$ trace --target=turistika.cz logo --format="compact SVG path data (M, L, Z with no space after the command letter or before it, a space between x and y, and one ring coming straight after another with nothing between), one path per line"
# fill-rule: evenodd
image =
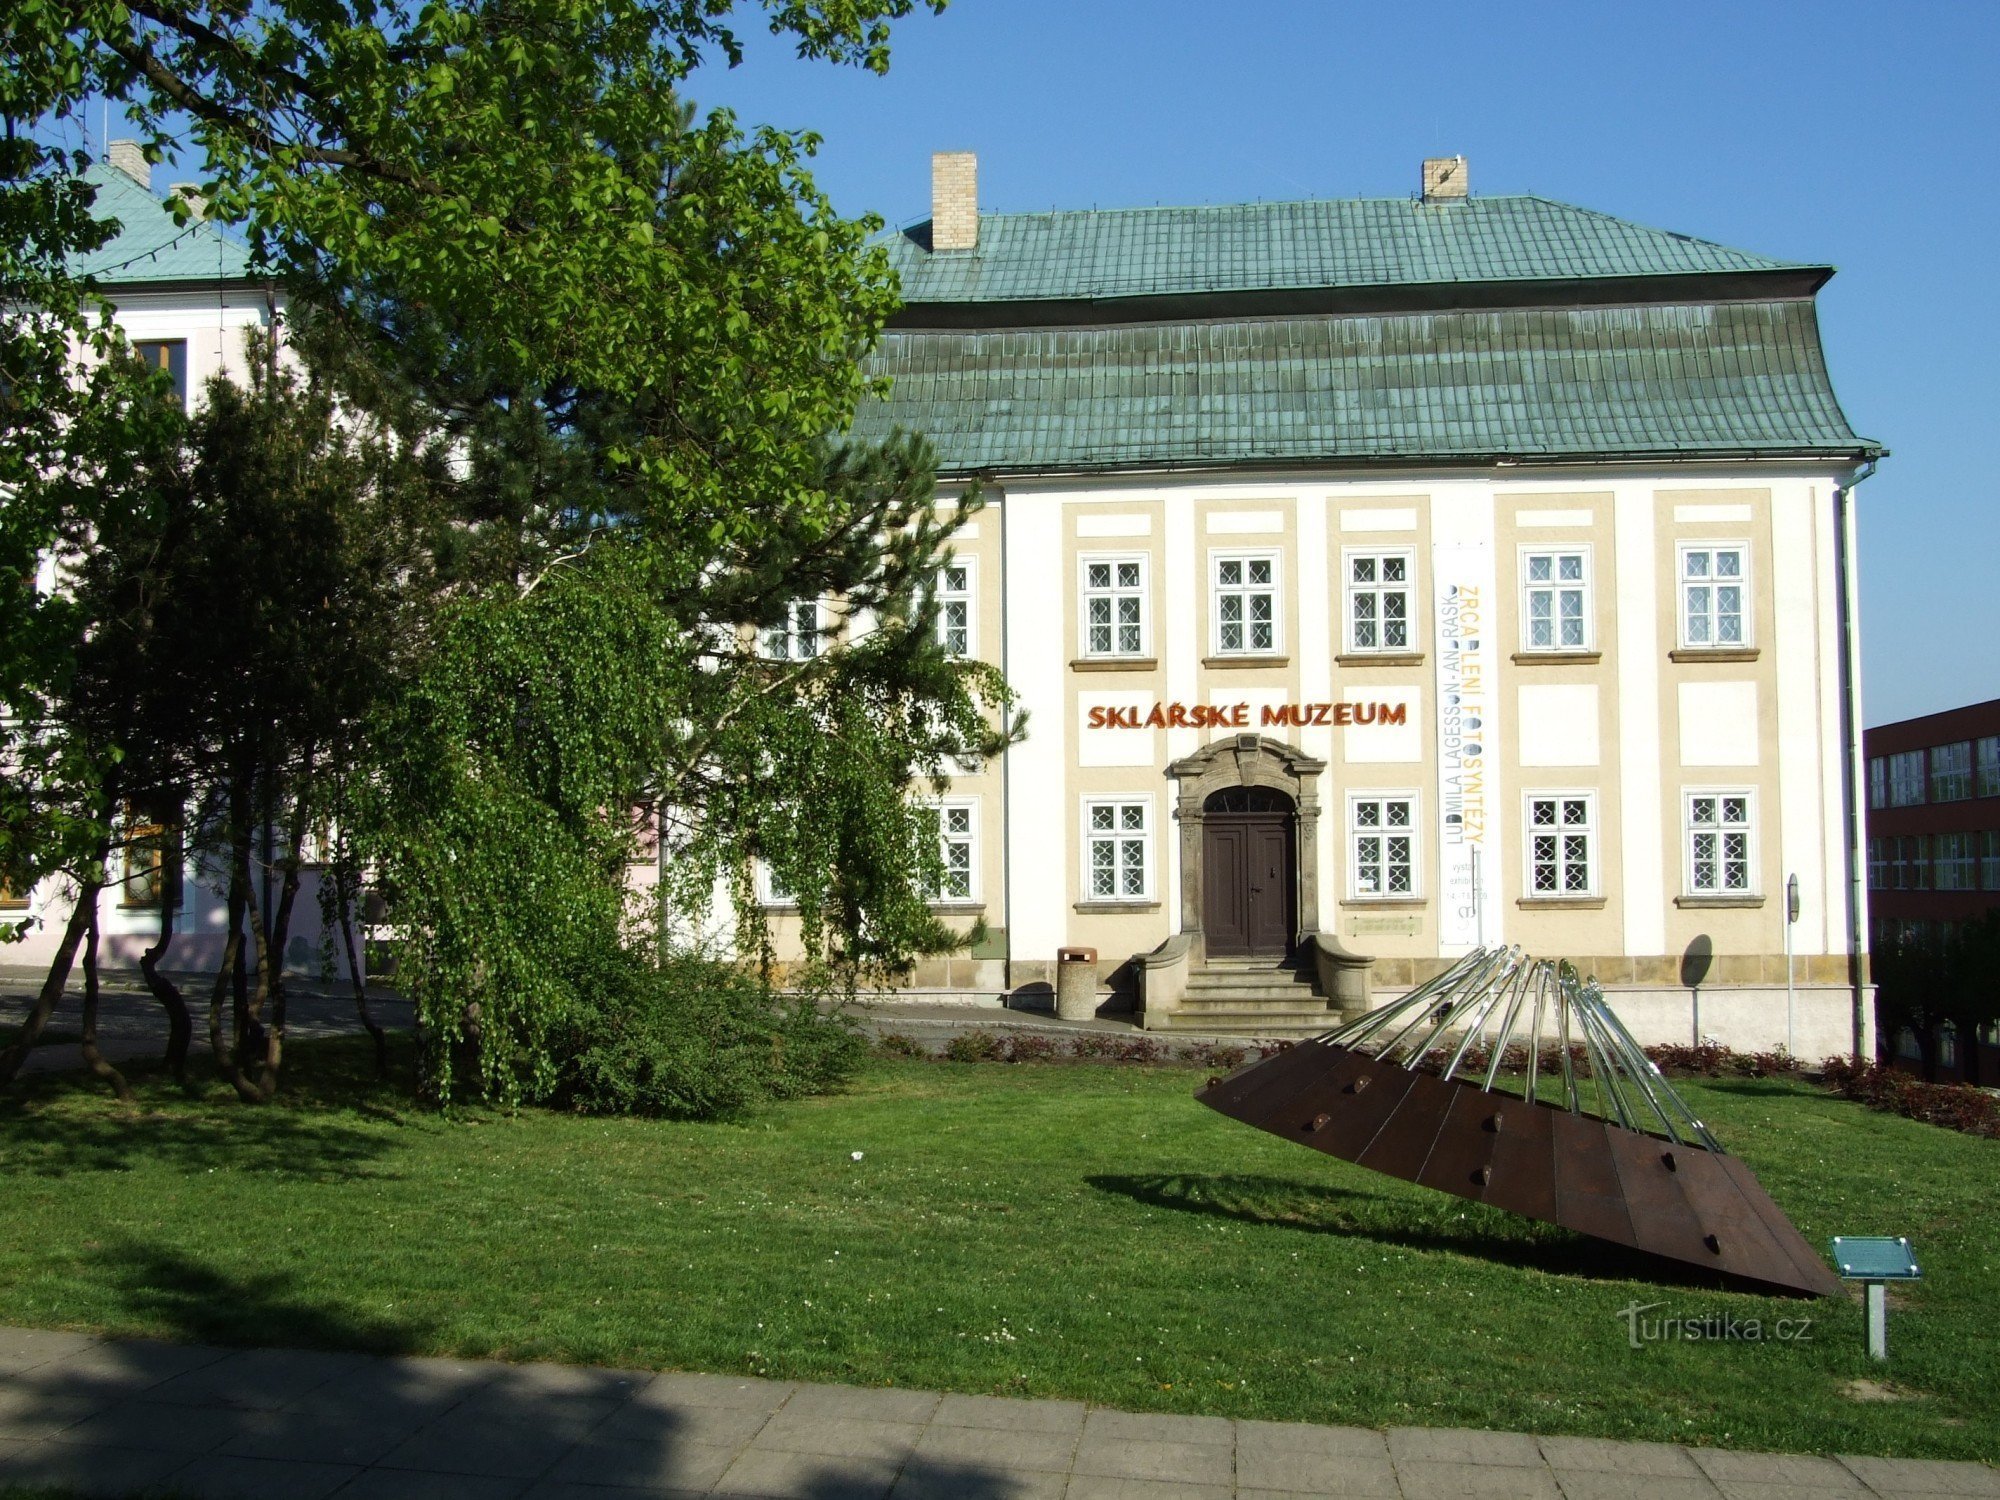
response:
M1614 1316L1625 1324L1629 1348L1638 1349L1649 1343L1716 1341L1810 1343L1814 1319L1806 1316L1770 1320L1711 1312L1694 1316L1668 1315L1649 1317L1645 1315L1667 1305L1663 1302L1640 1304L1632 1302Z

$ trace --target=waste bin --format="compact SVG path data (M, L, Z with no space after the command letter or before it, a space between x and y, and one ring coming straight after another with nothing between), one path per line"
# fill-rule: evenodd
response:
M1056 1008L1058 1017L1066 1020L1086 1020L1095 1017L1098 1005L1096 964L1098 956L1096 949L1088 947L1062 947L1057 952L1058 967L1056 993Z

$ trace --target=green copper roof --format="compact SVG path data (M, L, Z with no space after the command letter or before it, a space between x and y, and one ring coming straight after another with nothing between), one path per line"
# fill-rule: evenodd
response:
M979 216L976 250L933 252L928 222L885 238L906 303L975 303L1210 294L1231 292L1657 277L1825 269L1779 261L1534 196L1491 196L1431 204L1409 199L1365 199Z
M75 259L72 269L107 286L165 283L211 283L248 277L251 273L248 247L224 234L217 225L198 220L179 226L162 202L121 170L99 162L88 169L84 178L98 189L92 211L98 219L116 219L120 231L100 249Z
M1880 450L1851 430L1829 387L1812 301L1588 308L1502 308L1371 316L1316 316L983 331L891 331L871 365L893 379L890 396L859 412L856 435L877 438L896 426L930 435L946 473L1063 471L1186 465L1525 460L1576 461L1628 457L1858 456Z

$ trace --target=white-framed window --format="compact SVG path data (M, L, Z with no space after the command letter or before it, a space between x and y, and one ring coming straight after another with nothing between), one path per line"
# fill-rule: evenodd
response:
M1929 834L1903 840L1909 874L1908 888L1915 890L1929 890L1933 888L1933 839Z
M946 798L936 804L937 832L942 869L932 898L943 903L971 903L978 900L979 886L978 872L979 826L977 798Z
M1932 747L1930 751L1930 801L1939 803L1970 799L1973 794L1973 744L1970 740Z
M1279 562L1275 553L1216 554L1212 559L1216 655L1274 655L1280 648L1278 608Z
M1889 841L1881 837L1872 837L1867 840L1867 888L1872 891L1888 889L1889 871Z
M1598 894L1598 842L1595 821L1596 793L1585 791L1531 793L1526 797L1527 851L1526 894L1531 898L1593 897Z
M1979 797L2000 796L2000 736L1986 736L1976 741L1976 766L1975 795Z
M1988 830L1981 833L1980 864L1980 881L1982 889L1988 891L2000 891L2000 831Z
M1084 898L1087 902L1149 901L1153 895L1152 862L1152 799L1143 797L1086 798L1083 805L1085 871Z
M761 857L755 861L756 893L761 905L775 907L791 907L797 904L795 894L783 884L768 864Z
M1750 641L1748 546L1738 543L1682 543L1679 547L1679 579L1681 610L1681 645L1691 648L1748 646Z
M796 600L789 603L780 622L765 629L760 635L760 651L767 659L789 661L810 660L820 655L826 631L821 604L816 600Z
M1350 841L1350 890L1355 899L1406 899L1418 896L1417 796L1412 792L1350 794L1348 801Z
M1893 807L1919 805L1925 802L1925 751L1919 749L1893 754L1889 757L1889 805Z
M1347 600L1347 649L1354 653L1408 651L1412 645L1414 568L1412 552L1407 549L1390 550L1348 551L1344 553Z
M1969 832L1938 834L1935 839L1933 863L1934 888L1938 890L1972 890L1977 888L1978 861L1976 851L1976 836Z
M976 611L975 564L969 559L952 558L940 568L933 585L937 604L937 631L940 644L952 655L968 658L976 654Z
M1867 760L1870 809L1880 809L1888 805L1888 786L1887 761L1886 757L1876 756Z
M1113 556L1087 555L1081 559L1082 613L1082 656L1142 657L1148 654L1149 627L1146 604L1147 558L1143 555Z
M1522 648L1527 651L1588 650L1591 634L1588 548L1523 548L1521 555L1523 600L1522 619Z
M1688 891L1692 894L1750 894L1755 888L1753 800L1751 792L1739 790L1701 790L1685 793Z

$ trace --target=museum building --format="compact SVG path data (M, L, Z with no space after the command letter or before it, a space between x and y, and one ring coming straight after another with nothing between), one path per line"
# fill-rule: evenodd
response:
M920 990L1029 1004L1053 982L1062 950L1094 950L1104 1009L1140 1008L1147 1027L1325 1030L1333 994L1359 979L1386 1000L1478 944L1512 943L1595 974L1641 1039L1795 1046L1802 1056L1849 1050L1867 1020L1852 490L1883 450L1848 424L1826 373L1814 300L1832 268L1767 258L1538 197L1471 195L1464 158L1427 161L1414 197L1017 214L980 213L970 153L934 157L932 219L887 237L905 302L873 358L890 391L859 414L858 436L916 429L937 445L945 494L976 478L986 499L940 579L941 626L951 647L1000 666L1030 717L1022 742L951 785L941 804L945 914L984 918L984 943L919 970Z

